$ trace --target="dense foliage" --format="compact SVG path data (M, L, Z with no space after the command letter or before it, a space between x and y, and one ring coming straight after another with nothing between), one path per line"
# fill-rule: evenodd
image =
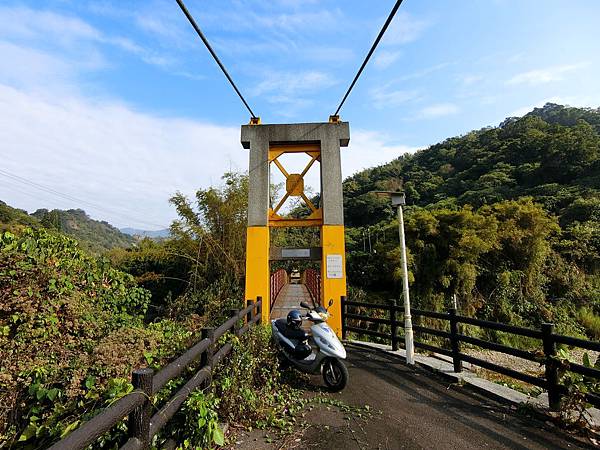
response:
M132 389L129 379L132 368L148 366L158 369L197 340L200 326L217 319L190 314L183 322L160 318L148 323L144 318L150 299L150 292L136 285L133 276L112 268L107 259L95 259L78 248L77 241L43 229L24 228L0 235L0 391L0 446L23 448L44 448L68 433ZM257 327L241 340L232 336L224 337L233 343L233 353L221 364L212 383L212 393L195 392L187 401L184 408L157 439L156 445L175 435L185 448L208 448L225 441L219 424L224 421L251 427L272 427L289 431L297 412L306 404L298 401L299 392L282 381L275 352L271 349L269 327ZM123 422L99 440L98 447L112 448L124 439L127 425ZM168 384L155 400L157 406L163 403L183 384L184 378Z
M277 355L271 337L270 326L257 326L240 338L229 336L229 340L233 345L233 351L224 363L217 367L210 391L195 391L187 400L184 407L175 418L170 425L184 449L211 448L224 442L220 424L227 423L233 427L252 428L272 428L283 433L291 431L294 424L301 416L300 412L309 401L296 386L303 382L293 371L280 371Z
M410 258L411 286L416 307L447 309L453 294L457 295L460 308L467 313L498 321L534 325L545 320L556 321L564 332L585 333L594 338L600 338L600 137L600 111L548 104L520 118L507 119L499 127L482 129L460 137L452 138L411 155L404 155L388 164L363 171L344 181L349 280L353 285L370 290L389 290L399 294L399 254L396 216L386 200L370 194L374 190L403 190L407 193L406 228Z
M344 181L346 224L352 226L371 225L388 218L389 212L385 199L375 199L368 193L374 190L393 190L401 188L406 192L408 204L420 206L440 205L450 207L467 204L477 207L482 205L529 195L543 205L546 211L560 217L561 225L598 219L600 212L600 111L547 104L544 108L535 110L521 118L509 118L498 127L486 128L450 139L413 154L406 154L387 164L357 173Z
M0 230L4 230L14 226L35 226L39 223L36 219L28 215L26 211L10 207L4 202L0 200Z
M106 259L94 259L78 248L78 243L64 236L43 229L35 230L26 228L15 232L3 232L0 240L0 445L20 445L33 448L44 447L94 414L96 410L130 389L129 376L132 368L145 366L151 361L159 364L179 352L189 341L193 325L164 320L148 324L142 320L150 298L150 292L136 285L132 276L112 268Z

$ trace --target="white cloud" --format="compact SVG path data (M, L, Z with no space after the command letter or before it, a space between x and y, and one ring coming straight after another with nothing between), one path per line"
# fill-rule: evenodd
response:
M108 35L79 18L42 10L36 10L25 7L0 7L0 41L7 45L17 46L49 55L53 55L57 59L70 60L78 65L88 69L91 61L96 63L95 69L102 68L98 61L102 61L102 66L108 65L102 56L102 46L109 46L136 56L148 64L164 67L170 66L175 63L172 57L161 55L136 43L132 40L122 36Z
M536 85L544 84L558 81L562 81L567 73L576 71L589 65L585 63L578 63L580 64L575 64L556 66L543 69L533 70L520 73L514 76L507 81L506 84L511 85L517 85L522 84L535 86Z
M458 77L458 81L464 86L471 86L480 82L484 80L484 77L481 75L476 75L470 74L468 75L463 75Z
M162 55L150 52L128 37L106 34L77 18L20 7L12 8L0 7L0 150L3 170L69 195L104 207L97 208L63 198L0 175L0 199L30 211L39 208L83 208L94 217L107 220L116 225L155 228L168 225L175 213L166 200L177 190L190 195L198 188L218 184L223 173L229 170L247 170L248 154L239 145L239 127L224 127L174 116L164 117L139 111L116 100L102 99L96 85L92 98L84 93L83 74L108 68L111 63L103 56L108 46L127 52L153 64L168 66L175 63ZM253 93L267 97L272 102L306 106L308 95L336 84L337 80L323 70L298 72L267 72L264 80L257 85ZM343 172L346 177L358 170L389 161L414 148L389 143L385 136L357 129L352 134L351 147L342 150ZM382 94L382 100L400 103L417 95L394 90ZM290 19L287 26L301 26ZM147 30L158 25L145 22Z
M21 87L34 85L42 89L59 86L64 90L69 87L74 88L75 79L77 74L90 70L97 70L105 66L104 58L96 52L90 52L81 58L78 64L65 58L37 50L32 48L24 47L0 40L0 81L12 85Z
M450 103L440 103L442 104L437 104L426 107L420 110L419 114L418 114L420 118L429 119L447 116L457 114L460 110L458 106Z
M303 97L306 95L310 95L322 89L335 85L337 81L327 73L319 71L306 71L304 72L267 72L264 79L250 91L251 95L256 96L265 96L270 103L290 104L294 104L296 110L311 103Z
M404 75L398 77L394 79L394 82L401 82L411 80L417 80L426 77L430 75L446 68L453 65L457 65L457 62L442 62L444 63L437 64L433 66L427 67L417 71Z
M405 12L402 11L397 14L386 33L383 40L386 45L402 45L416 40L422 36L426 29L432 25L431 21L417 18Z
M246 10L242 13L241 20L251 27L269 28L289 32L297 30L318 29L334 26L342 20L342 13L338 10L329 10L321 9L321 10L276 14L262 15L250 13ZM250 17L251 23L247 23Z
M219 183L221 175L229 169L247 171L248 153L239 146L239 127L223 127L175 117L160 117L139 112L116 102L95 102L77 97L61 97L50 100L0 84L0 115L5 118L0 124L0 140L2 144L3 170L43 185L62 193L100 205L105 205L105 209L98 209L20 184L0 175L0 198L12 205L32 211L38 208L83 208L94 217L104 219L118 226L133 226L148 228L168 225L175 213L166 201L177 190L192 196L196 189ZM415 147L388 143L386 137L374 132L358 130L352 132L350 147L342 149L342 172L346 177L360 170L390 161L404 153L416 151ZM312 170L307 177L307 185L318 186L318 171Z
M290 12L286 11L290 6L280 4L285 10L278 10L271 5L263 4L248 4L232 2L231 7L223 9L190 11L199 18L205 26L216 27L222 30L235 32L260 30L262 33L277 34L281 35L293 33L305 33L314 30L325 30L338 28L345 22L344 12L338 8L327 9L323 8L295 8Z
M13 182L7 187L5 178L0 186L0 198L11 204L30 210L42 207L84 208L96 217L102 217L117 225L149 226L146 224L167 225L175 214L166 201L177 189L190 195L198 188L218 183L221 175L230 168L246 170L248 153L239 146L239 128L222 127L175 117L160 117L138 112L122 104L114 102L95 102L76 97L57 97L52 100L43 100L37 95L0 84L0 138L4 170L23 177L69 195L102 205L115 213L111 214L54 196ZM138 218L140 224L127 218Z
M398 60L402 53L401 51L392 51L383 49L374 58L373 62L376 67L380 69L384 69L388 67Z
M389 162L405 153L413 153L422 147L415 147L398 144L391 144L386 137L380 133L358 129L351 132L351 136L350 143L348 148L342 148L342 173L345 178L361 170Z
M38 11L25 7L12 7L4 6L0 8L0 37L5 38L14 38L30 40L37 40L44 39L50 42L59 42L63 44L71 44L74 40L79 39L92 40L99 39L101 35L97 30L85 22L75 17L70 17L47 11Z
M388 108L394 106L398 106L419 99L420 96L418 91L414 90L392 89L388 83L387 85L376 87L370 90L370 93L374 106L379 109L384 108Z
M266 78L253 89L253 95L260 95L274 91L286 93L292 93L309 91L330 86L336 82L331 76L323 72L317 71L307 71L303 72L272 72L268 73Z

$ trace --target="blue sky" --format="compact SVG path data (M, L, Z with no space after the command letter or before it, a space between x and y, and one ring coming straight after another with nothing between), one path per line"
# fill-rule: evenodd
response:
M245 170L248 156L239 144L239 124L247 123L249 116L173 0L114 1L50 0L44 2L3 0L0 4L0 144L3 162L0 174L0 199L31 211L40 207L82 207L93 216L121 226L156 228L167 225L175 214L166 199L177 190L188 194L217 182L226 169ZM500 123L506 116L522 114L548 101L581 106L600 106L600 60L598 55L600 4L597 0L460 0L405 0L378 50L340 114L351 126L351 146L343 153L343 170L346 175L469 130ZM263 123L326 121L335 108L394 2L390 0L333 2L324 0L220 1L187 0L187 5ZM22 179L40 184L36 188Z

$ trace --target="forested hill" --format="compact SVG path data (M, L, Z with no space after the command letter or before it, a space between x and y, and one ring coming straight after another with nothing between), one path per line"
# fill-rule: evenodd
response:
M400 263L398 247L398 226L388 201L368 193L374 190L403 190L407 193L406 226L412 301L416 308L446 310L455 294L461 312L485 319L536 327L543 321L555 322L562 332L600 338L600 111L548 104L520 118L508 118L497 127L487 128L449 139L413 154L405 155L387 164L360 172L344 181L348 281L366 297L376 291L399 295Z
M87 250L97 254L118 247L129 247L135 242L134 238L120 231L105 221L99 221L92 219L82 209L62 210L56 210L39 209L30 215L26 211L14 208L0 201L0 230L16 225L53 229L74 238Z
M497 127L486 128L446 140L414 154L407 154L387 164L362 171L344 181L344 191L346 222L350 227L374 224L389 216L389 209L384 207L385 202L368 195L368 191L404 189L408 204L448 206L468 204L477 206L530 195L550 213L560 216L562 225L575 220L584 221L600 211L600 109L574 108L548 103L542 108L537 108L521 118L508 118Z
M82 209L60 210L56 210L49 211L45 209L39 209L32 214L32 216L38 218L42 224L48 228L54 228L63 233L73 237L80 241L89 250L96 253L117 247L125 247L129 246L135 242L132 237L123 233L118 229L105 221L99 221L92 219Z

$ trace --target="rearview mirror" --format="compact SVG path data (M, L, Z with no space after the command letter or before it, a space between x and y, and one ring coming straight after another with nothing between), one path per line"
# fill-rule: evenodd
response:
M300 304L300 306L307 309L311 309L309 304L304 301L303 300Z
M331 300L330 298L328 306L330 307L332 306L334 302L332 298Z

